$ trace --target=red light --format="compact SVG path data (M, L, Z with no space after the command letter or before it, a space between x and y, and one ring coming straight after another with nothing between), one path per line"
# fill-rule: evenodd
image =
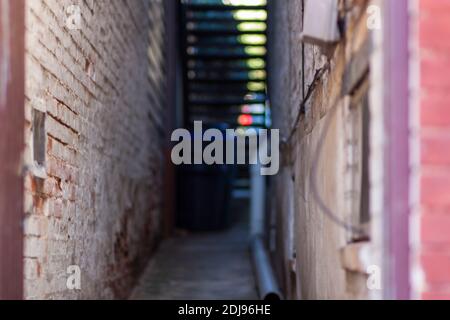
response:
M240 115L238 119L238 123L242 126L251 126L253 123L253 117L250 115Z

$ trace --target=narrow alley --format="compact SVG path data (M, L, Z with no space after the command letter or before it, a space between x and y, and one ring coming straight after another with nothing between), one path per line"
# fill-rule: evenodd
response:
M164 242L161 247L151 261L131 298L139 300L202 300L206 299L219 300L259 300L249 252L248 228L246 221L242 221L231 229L216 233L189 235L181 235Z
M450 1L403 0L0 0L0 300L178 300L278 301L289 300L450 300L450 109L448 105L450 82Z

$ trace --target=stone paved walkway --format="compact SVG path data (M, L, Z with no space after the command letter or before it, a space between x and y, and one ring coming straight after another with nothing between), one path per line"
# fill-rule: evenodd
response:
M210 234L184 236L171 239L164 242L150 263L131 298L140 300L258 300L248 247L248 229L246 224L240 224L229 231Z

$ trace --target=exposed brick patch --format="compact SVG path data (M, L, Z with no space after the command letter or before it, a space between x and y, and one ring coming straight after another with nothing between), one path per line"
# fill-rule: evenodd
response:
M432 252L428 253L424 253L421 258L422 263L423 267L427 270L427 281L432 284L435 283L441 284L443 283L450 283L450 273L447 271L450 270L450 252L446 254L442 252Z
M450 114L448 111L448 102L450 99L450 94L447 92L433 92L433 94L428 95L427 90L423 90L422 93L421 111L420 109L421 117L421 125L424 126L437 127L441 127L448 128L450 125Z
M422 294L422 299L425 300L444 300L442 301L450 300L450 293L429 292L428 292L426 292Z
M421 238L423 244L431 244L444 245L450 243L450 215L446 214L435 214L431 215L424 215L421 220Z
M445 174L445 169L437 168L431 168L434 172L429 174L426 173L422 175L421 183L422 191L421 198L422 204L436 205L442 206L446 206L450 205L450 200L448 191L448 187L450 184L450 175Z
M422 146L422 163L427 165L450 166L450 148L443 148L441 147L450 144L450 130L448 133L440 131L432 134L423 133L421 142Z

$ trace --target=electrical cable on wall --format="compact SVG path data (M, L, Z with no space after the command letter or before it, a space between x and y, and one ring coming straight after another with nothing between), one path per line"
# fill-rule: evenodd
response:
M300 106L299 111L298 111L292 128L288 131L289 133L286 138L282 140L282 144L285 145L290 145L290 143L296 131L302 115L306 106L307 101L309 100L312 95L317 84L327 70L329 70L330 65L328 61L324 66L316 70L313 80L310 86L309 87L304 99Z
M320 195L318 183L319 165L323 149L324 144L330 128L332 119L338 108L339 103L336 101L331 108L327 117L325 120L324 129L320 136L317 148L314 153L312 160L312 165L311 169L310 176L311 189L312 195L320 209L332 222L346 230L355 234L362 236L366 233L362 228L354 226L342 220L326 203L322 196Z
M338 108L340 98L339 96L333 104L325 120L324 129L320 137L317 148L314 153L310 175L311 191L312 195L320 209L320 211L332 221L336 225L348 231L360 236L364 236L366 233L362 228L352 225L342 220L337 213L332 210L326 203L322 196L320 195L318 183L318 168L322 153L324 144L330 127L333 116ZM311 85L309 88L304 100L301 105L301 108L297 115L292 128L289 131L289 135L282 142L283 146L282 150L290 150L291 142L301 118L302 110L312 95L317 84L325 73L331 67L328 61L323 67L317 70Z

